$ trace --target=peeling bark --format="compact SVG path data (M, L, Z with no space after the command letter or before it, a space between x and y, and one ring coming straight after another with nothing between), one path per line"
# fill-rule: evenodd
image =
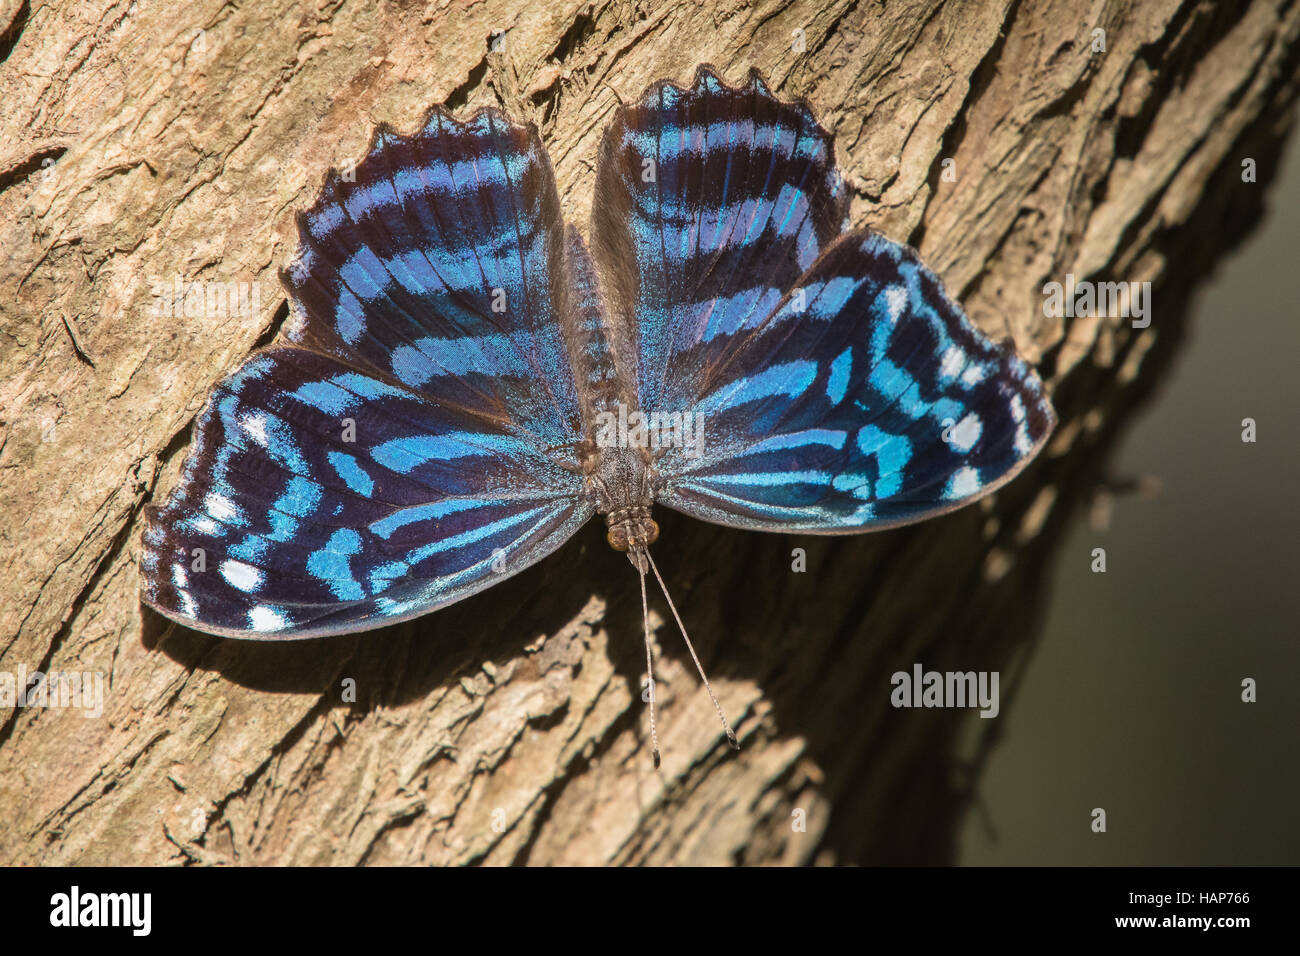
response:
M1255 220L1296 100L1300 5L1284 0L1229 5L1173 0L954 2L581 3L158 3L0 1L0 506L0 670L103 672L108 685L100 719L73 710L8 708L0 717L0 860L9 863L751 863L947 862L993 735L967 712L892 710L888 675L911 666L1002 671L1004 719L1034 643L1047 569L1072 512L1088 497L1125 422L1165 372L1182 336L1189 289ZM223 641L173 627L138 605L139 509L173 487L193 418L211 386L276 333L287 312L275 273L294 250L293 212L310 204L327 168L356 160L377 122L409 131L429 106L498 104L540 123L570 221L587 223L598 137L615 106L663 75L686 81L701 61L737 80L756 64L782 95L806 95L835 137L856 221L917 246L986 333L1011 336L1050 382L1062 423L1046 454L992 501L918 527L845 540L746 535L662 513L661 564L743 745L731 753L676 634L658 627L662 771L651 769L640 683L639 597L634 577L593 526L543 564L437 615L368 635L277 646ZM1156 307L1150 329L1116 319L1046 319L1041 287L1064 276L1153 282ZM177 279L256 283L258 307L246 317L165 319L151 309ZM791 573L791 548L807 549L808 572ZM1242 183L1242 159L1256 159L1259 183Z

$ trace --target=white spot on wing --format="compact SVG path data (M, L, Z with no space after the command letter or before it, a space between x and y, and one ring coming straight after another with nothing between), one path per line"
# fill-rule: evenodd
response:
M974 468L966 466L953 473L946 485L944 497L950 500L965 498L979 490L980 482L978 473Z
M255 442L262 447L266 447L268 443L266 431L266 416L262 413L248 415L242 422L243 431Z
M886 305L891 321L896 323L901 315L908 298L906 287L899 285L895 285L888 288L885 292Z
M251 609L248 616L251 627L255 630L265 632L280 630L288 626L288 621L280 611L275 608L264 605L257 605Z
M220 572L223 577L232 586L244 592L249 593L258 589L263 585L264 575L261 569L237 560L227 559L220 567Z
M965 365L966 357L964 350L957 346L951 346L944 354L941 361L940 372L941 376L946 379L955 378Z
M979 439L982 432L982 422L978 415L972 412L963 417L949 432L949 445L960 452L969 452Z
M189 523L193 529L201 533L219 537L223 534L223 530L219 524L211 518L206 515L201 515L190 519Z
M207 495L204 500L205 509L212 518L223 523L237 523L243 521L243 515L239 508L226 496L213 492Z
M1029 434L1026 416L1026 410L1022 397L1018 394L1014 394L1011 399L1011 414L1017 424L1014 440L1014 447L1021 456L1026 455L1032 450L1033 444Z

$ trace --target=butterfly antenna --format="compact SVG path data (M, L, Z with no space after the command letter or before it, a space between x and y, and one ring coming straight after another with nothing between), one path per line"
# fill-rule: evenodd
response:
M638 568L639 574L643 612L643 620L647 667L651 732L653 753L653 762L655 769L659 769L661 761L657 738L655 719L655 681L654 681L645 575L645 563L640 563Z
M721 722L730 745L736 750L740 749L737 737L729 725L721 707L712 690L706 675L680 616L669 594L664 581L647 548L644 554L654 574L687 646L699 674ZM643 595L644 602L644 573L642 573Z

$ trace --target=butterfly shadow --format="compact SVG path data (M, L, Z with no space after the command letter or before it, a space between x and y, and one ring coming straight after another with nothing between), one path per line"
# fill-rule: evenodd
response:
M618 652L615 668L632 686L639 686L644 665L641 614L635 573L626 558L606 547L603 528L594 522L538 565L501 580L490 589L414 620L359 633L297 640L237 640L208 635L172 622L147 606L142 606L142 643L160 651L188 669L212 671L238 685L265 692L318 694L327 705L365 713L380 707L398 707L426 697L433 691L488 669L502 670L519 658L522 648L541 637L554 634L594 596L603 599L605 609L596 625L628 639L609 642ZM355 699L345 699L345 691L355 688Z
M863 536L832 537L749 533L710 525L670 512L657 512L662 531L655 558L715 688L744 683L759 688L766 706L732 715L748 744L799 740L818 779L817 790L834 803L860 807L872 823L837 815L827 836L840 859L943 860L949 852L952 827L935 825L941 819L956 820L969 804L979 766L957 755L956 741L973 716L969 709L910 710L890 706L891 676L920 662L928 670L995 670L1033 641L1043 594L1040 578L1056 534L1044 535L996 582L971 577L990 517L975 507L917 526ZM639 586L631 563L605 545L603 525L593 521L552 556L466 600L406 623L357 634L292 641L246 641L213 637L173 624L146 607L143 641L189 669L217 672L235 684L265 692L319 695L321 708L364 716L380 708L401 707L480 673L506 670L538 637L557 634L597 596L604 608L588 618L592 627L607 630L609 663L634 700L597 748L633 726L649 750L648 727L640 700L645 667ZM663 622L655 635L658 658L693 674L694 665L660 596L651 590L651 607ZM717 760L733 759L718 728ZM1035 483L1028 482L1011 496L1030 497ZM697 685L673 689L676 695L705 692ZM586 658L578 656L572 666L576 678ZM539 721L562 720L563 708Z

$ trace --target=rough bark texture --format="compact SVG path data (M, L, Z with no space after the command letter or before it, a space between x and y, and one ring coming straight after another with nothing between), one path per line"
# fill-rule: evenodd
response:
M947 862L996 726L965 711L899 711L889 707L889 674L921 660L930 668L1001 670L1004 720L1035 635L1045 571L1071 512L1099 481L1118 430L1165 370L1180 338L1189 287L1256 218L1295 101L1300 4L1287 0L1232 5L1184 0L936 0L664 3L592 2L194 3L0 0L0 596L0 670L103 671L108 683L104 715L10 707L0 714L0 861L8 863ZM594 524L551 559L475 598L409 625L356 637L273 646L223 641L172 627L137 603L141 505L169 492L187 447L191 422L212 384L275 335L286 311L275 273L295 247L293 212L311 202L327 168L356 160L377 122L410 130L430 105L501 103L540 122L571 221L586 224L598 136L615 105L664 75L684 81L706 60L736 81L757 64L783 95L806 95L835 136L857 220L917 246L987 333L1011 336L1050 381L1063 423L1046 454L992 501L917 528L835 541L741 534L662 514L661 564L743 744L730 752L677 635L658 628L663 770L648 759L636 578ZM1152 281L1154 321L1141 332L1122 319L1045 319L1041 287L1066 276ZM164 319L150 313L155 291L177 279L259 283L258 311L235 319ZM807 548L808 571L791 572L791 548ZM503 52L487 54L493 30L506 30ZM1259 182L1242 182L1245 158L1256 160Z

